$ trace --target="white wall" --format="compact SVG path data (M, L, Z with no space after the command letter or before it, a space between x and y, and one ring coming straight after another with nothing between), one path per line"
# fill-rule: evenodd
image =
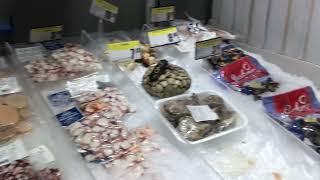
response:
M212 15L211 23L215 26L230 31L238 36L240 41L255 47L264 49L295 58L318 64L320 64L320 0L213 0Z

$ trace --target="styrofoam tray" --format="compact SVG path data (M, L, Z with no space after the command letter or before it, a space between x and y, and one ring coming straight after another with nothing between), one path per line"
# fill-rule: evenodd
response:
M166 125L175 136L178 140L186 144L197 144L201 143L221 137L226 135L240 130L246 127L248 123L248 120L246 116L242 113L226 99L220 94L215 92L207 91L208 92L204 92L196 93L200 98L204 96L213 95L217 95L223 98L225 104L227 108L228 109L233 111L237 114L235 114L236 118L236 122L233 127L219 133L211 135L199 140L195 141L190 141L185 139L172 125L165 117L163 114L163 106L166 101L173 100L178 100L187 98L192 96L192 94L185 94L159 100L155 103L156 108L160 111L163 117L162 119L164 124Z

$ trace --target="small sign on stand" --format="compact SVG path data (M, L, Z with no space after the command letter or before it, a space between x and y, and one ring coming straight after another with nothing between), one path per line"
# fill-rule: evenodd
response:
M214 38L202 41L200 41L196 42L195 49L195 59L197 60L211 57L212 56L217 52L217 48L219 48L219 46L222 42L222 38L218 37L219 38Z
M167 6L165 7L159 7L151 8L151 23L155 23L164 22L173 21L175 17L175 6Z
M171 28L167 28L158 30L151 31L147 33L149 41L151 47L156 47L171 44L175 44L179 42L180 42L180 37L179 39L177 28L175 27L169 27Z
M116 22L116 17L119 12L119 8L116 6L104 0L92 0L91 8L90 8L89 12L95 16L106 21L108 21L114 23Z
M140 51L141 46L140 41L127 41L129 42L124 42L108 44L106 45L107 55L109 59L110 60L112 61L130 59L134 60L137 59L141 59L141 49Z
M35 28L30 30L30 33L29 42L33 43L37 42L48 41L55 40L63 38L62 37L63 26L61 25L57 26L45 27L39 28Z

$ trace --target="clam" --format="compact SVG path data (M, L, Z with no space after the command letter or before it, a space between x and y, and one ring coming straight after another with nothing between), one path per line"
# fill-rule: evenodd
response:
M165 60L161 60L156 66L151 66L144 75L143 78L143 82L142 84L144 88L150 95L161 98L169 97L184 93L186 91L190 88L191 84L191 79L186 71L180 67L170 64Z

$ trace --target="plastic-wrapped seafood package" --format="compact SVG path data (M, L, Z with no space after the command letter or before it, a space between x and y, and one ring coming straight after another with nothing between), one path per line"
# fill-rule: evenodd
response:
M67 128L79 148L79 152L84 156L87 162L102 163L102 164L111 162L129 152L136 147L136 143L131 137L128 131L124 126L119 117L111 117L112 111L109 111L110 113L108 117L104 116L103 113L96 113L88 116L83 120L72 124Z
M26 158L22 159L16 160L9 164L2 166L0 166L0 179L5 180L61 180L60 170L55 168L47 168L37 171L33 168L31 162Z
M15 180L19 179L24 180L37 180L36 172L35 172L30 163L27 159L22 159L14 161L11 163L0 167L0 171L1 179L3 178L3 180Z
M243 93L249 95L253 95L256 100L261 99L261 95L267 92L275 92L279 87L279 83L274 81L269 73L254 57L248 56L235 55L238 59L222 67L217 71L214 72L213 75L218 81L235 90Z
M80 152L88 162L92 162L105 164L113 161L119 157L135 149L136 143L132 138L122 121L123 116L134 111L129 105L128 101L124 96L117 88L108 86L104 83L98 80L100 76L93 76L80 79L67 83L67 89L71 89L74 95L73 99L84 114L84 119L73 123L67 127L67 128L72 136L74 141L78 146ZM81 88L75 91L73 87L76 81L78 85L87 81L86 78L88 78L99 84L90 88Z
M157 106L160 110L162 114L167 120L166 124L175 135L179 139L184 142L188 142L192 144L207 141L213 138L244 128L247 124L247 120L245 116L239 113L235 107L231 105L218 95L215 93L207 92L190 95L183 95L158 101Z
M61 180L61 173L59 169L55 167L54 162L55 161L53 156L49 149L44 146L40 146L31 150L30 152L27 152L21 140L17 140L6 144L0 147L1 154L0 171L0 179L3 180Z
M125 96L121 92L118 88L114 87L114 86L110 81L108 74L97 74L95 73L93 74L69 81L66 84L66 89L70 92L72 97L83 111L86 112L86 108L88 110L87 113L94 113L95 111L91 112L89 111L94 109L97 104L96 111L102 110L98 108L104 108L112 106L118 108L125 113L131 112L133 110L129 108L129 104Z
M32 113L30 109L30 106L28 102L28 97L24 95L23 91L21 87L18 82L17 78L13 76L9 76L0 79L0 130L1 128L0 135L0 142L5 142L18 136L18 135L26 133L32 130L32 126L30 118L32 117Z
M193 165L189 163L186 157L174 147L165 139L161 136L152 128L146 125L141 127L134 129L130 131L135 138L138 143L139 148L123 157L118 159L110 164L107 164L105 167L108 173L112 175L116 179L125 180L139 180L160 179L164 180L177 179L209 179L209 176L204 174L202 175L197 173Z
M64 48L54 51L48 58L42 59L34 60L30 62L24 66L28 72L32 80L36 82L55 81L66 79L75 78L85 74L91 73L99 70L103 68L99 61L93 54L86 50L80 47L80 45L74 44L65 44Z
M103 89L98 89L95 91L88 92L84 92L75 97L75 101L77 102L79 106L85 114L92 114L96 112L102 111L105 109L111 109L121 117L122 116L126 113L132 112L132 109L130 109L129 104L126 98L125 97L117 88L113 87L107 87Z
M320 154L320 104L313 91L311 87L305 87L303 88L297 89L289 92L269 97L266 97L262 99L264 107L268 115L271 117L281 125L298 137L298 138L311 147Z

